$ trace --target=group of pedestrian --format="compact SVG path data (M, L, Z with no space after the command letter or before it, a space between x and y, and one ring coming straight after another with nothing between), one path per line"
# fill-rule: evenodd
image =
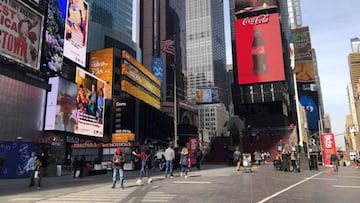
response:
M46 171L48 163L48 155L46 151L42 152L40 156L38 157L36 152L34 151L33 151L24 168L26 172L30 172L30 182L29 187L33 187L33 186L37 185L37 189L40 189L41 185L41 181L44 176L45 176L47 171Z

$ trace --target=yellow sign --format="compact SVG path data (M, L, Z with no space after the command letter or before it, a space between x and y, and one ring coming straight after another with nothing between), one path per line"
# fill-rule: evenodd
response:
M112 142L115 143L123 143L131 141L135 141L135 134L133 133L113 133L112 136Z
M121 73L126 76L133 80L135 82L149 91L159 98L161 97L160 92L160 88L159 88L152 84L149 80L142 76L140 72L133 68L123 63Z
M112 98L112 89L113 69L113 48L106 48L108 49L103 49L95 51L90 52L89 67L90 65L90 72L94 75L107 82L108 84L105 88L105 98Z
M159 86L161 85L160 80L157 78L148 70L133 57L127 52L126 51L122 51L122 58L123 58L132 64L145 75L148 77Z
M156 99L137 87L128 82L124 80L122 80L121 83L121 90L128 93L129 94L142 101L160 110L160 100Z

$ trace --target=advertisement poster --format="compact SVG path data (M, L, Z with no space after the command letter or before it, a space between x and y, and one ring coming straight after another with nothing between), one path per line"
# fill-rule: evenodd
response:
M283 58L279 18L279 13L274 13L272 14L259 14L261 15L237 19L235 22L236 38L236 52L237 62L238 84L247 84L267 82L277 81L281 81L285 80Z
M277 6L277 1L275 0L234 0L235 4L235 12L238 13L250 12L267 9L272 8L276 8Z
M56 72L61 72L63 63L63 56L64 36L65 28L66 10L67 0L49 0L48 5L48 16L46 20L45 27L46 30L45 45L43 60L43 67L47 67L47 68Z
M315 81L315 76L313 60L312 55L312 51L310 35L309 28L307 27L303 27L296 29L292 30L293 38L294 42L295 60L295 70L296 78L297 82L310 82Z
M196 92L196 103L218 103L219 101L219 90L220 89L216 88L208 87L210 88L205 88L197 89Z
M77 106L77 112L76 123L74 133L92 136L99 137L103 137L103 127L104 113L105 99L104 90L106 82L100 79L80 68L77 68L76 74L77 92L76 104Z
M330 158L332 154L336 154L337 152L336 153L335 137L333 133L322 133L321 136L324 159L325 166L327 166L331 165L331 160Z
M189 152L190 156L191 164L196 164L196 160L195 153L199 145L199 139L194 137L190 137L189 140Z
M48 94L45 126L45 130L55 130L69 132L73 132L76 124L76 115L77 113L76 108L76 104L77 88L76 84L65 79L58 77L54 77L49 79L49 84L51 84L52 89Z
M112 97L112 91L113 71L113 64L114 52L113 48L106 48L108 49L103 49L95 51L90 52L89 67L90 65L90 73L103 80L107 82L107 84L105 88L105 91L106 99L111 99Z
M40 64L41 49L43 26L43 16L25 4L21 1L15 0L9 0L5 1L1 1L1 12L0 35L0 55L15 61L29 67L34 69L39 70Z
M65 24L65 31L64 50L63 55L71 60L76 63L84 67L86 63L86 50L87 40L88 18L88 5L86 1L80 0L68 0L67 5L66 17Z
M164 80L163 82L164 78L163 79L164 75L164 64L161 58L154 58L156 57L152 58L151 67L152 65L152 72L154 75L155 76L160 80L161 86L161 91L163 92L161 92L163 95L164 85Z

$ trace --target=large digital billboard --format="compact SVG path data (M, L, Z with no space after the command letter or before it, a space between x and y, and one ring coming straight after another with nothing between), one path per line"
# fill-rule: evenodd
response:
M238 13L250 12L267 9L270 8L276 8L277 6L277 1L275 0L234 0L235 4L235 12Z
M314 64L313 66L312 51L311 42L309 28L307 27L301 27L303 28L293 29L292 31L294 43L295 57L295 68L296 78L297 82L310 82L315 81Z
M121 83L121 90L128 93L129 94L142 101L160 110L160 100L155 98L151 96L147 93L138 87L125 80L122 80Z
M15 0L8 0L6 1L1 1L0 6L1 17L0 22L0 55L15 61L33 69L39 70L40 64L41 49L43 26L43 16L36 11L25 4L21 1Z
M112 91L113 71L113 70L114 48L107 48L107 49L103 49L90 52L90 56L89 63L90 73L91 73L97 77L107 82L107 84L105 88L105 93L106 97L104 98L111 99L112 97Z
M219 101L219 89L215 87L211 87L207 88L200 88L196 90L196 103L200 104L201 103L218 103Z
M238 84L247 84L285 80L282 48L279 18L279 13L273 13L271 14L260 14L260 15L242 18L235 20L236 40L237 74L238 72Z
M83 0L68 0L67 4L67 8L65 24L65 29L64 50L63 55L81 66L85 67L86 61L86 49L87 41L88 19L89 11L87 2Z
M46 31L45 36L45 48L43 49L44 53L42 66L56 72L61 72L63 63L63 49L65 26L66 10L66 6L67 0L48 0L48 17L46 18L45 27Z
M106 82L100 79L80 68L77 68L76 72L77 94L76 100L77 110L77 124L74 133L92 136L101 137L103 136L103 127L104 113L105 99L104 91L106 84Z
M77 85L74 83L62 78L58 77L54 77L49 79L49 84L51 84L51 90L48 94L47 104L46 117L45 130L55 130L69 132L73 133L76 125L77 115L76 101L77 93Z

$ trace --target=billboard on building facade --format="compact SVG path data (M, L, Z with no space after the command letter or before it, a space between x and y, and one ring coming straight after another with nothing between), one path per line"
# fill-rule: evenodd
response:
M120 98L116 99L113 99L113 103L114 115L113 114L114 119L113 123L114 123L113 129L114 129L113 133L134 133L135 131L135 113L134 115L135 109L135 100L131 98Z
M133 81L138 85L144 88L153 94L158 98L161 98L160 92L160 88L156 86L149 80L145 77L144 77L142 73L135 68L135 67L130 64L125 62L125 63L122 64L121 74L129 78Z
M103 126L104 114L105 98L104 91L106 84L106 82L102 80L80 68L77 68L76 72L77 94L76 102L77 108L77 120L75 128L74 133L92 136L101 137L103 136Z
M316 90L310 91L312 90L306 90L300 89L298 95L299 93L299 100L302 106L303 106L306 113L308 128L309 131L313 131L317 132L319 129L320 115L318 93ZM310 85L312 84L307 84Z
M219 101L219 89L216 87L211 87L207 88L200 88L196 90L196 103L218 103Z
M160 81L161 85L161 89L163 92L164 86L164 64L162 59L161 58L157 58L155 57L153 58L152 59L152 63L151 61L152 67L152 72Z
M315 81L315 75L312 55L312 51L310 35L309 28L307 27L301 27L303 28L293 29L292 32L294 42L295 58L295 68L296 78L297 82L308 82Z
M48 3L48 11L47 9L48 17L46 18L45 27L46 31L45 36L45 44L42 66L53 71L58 72L62 72L63 58L63 49L65 26L66 10L66 6L67 0L49 0Z
M65 31L64 48L63 55L71 60L76 63L84 67L85 67L86 63L86 50L87 40L88 20L89 10L87 1L82 0L68 0L67 5L65 25Z
M273 13L271 14L260 14L260 15L242 18L235 20L236 40L236 52L237 62L238 84L247 84L285 80L282 46L279 19L279 13Z
M321 134L322 146L323 154L325 166L327 166L331 165L331 159L330 159L332 154L337 154L335 141L335 137L333 133L323 133Z
M51 90L48 94L47 103L46 117L45 126L45 130L55 130L69 132L73 133L76 126L77 120L77 111L76 104L77 92L77 88L76 84L65 79L58 77L53 77L49 79L49 84L51 84Z
M15 0L9 0L5 1L2 1L1 6L0 41L0 55L34 69L39 70L40 66L41 47L43 27L43 16L33 9L21 1Z
M90 56L89 63L90 73L103 80L107 82L107 84L105 88L105 98L107 99L111 99L112 97L112 91L113 71L114 50L113 48L106 48L108 49L103 49L95 51L90 52Z
M160 100L155 98L151 96L147 93L138 87L125 80L122 80L121 83L121 90L127 93L144 102L154 107L155 108L160 110Z
M235 13L239 13L250 12L267 9L270 8L276 8L277 6L277 1L275 0L235 0Z

